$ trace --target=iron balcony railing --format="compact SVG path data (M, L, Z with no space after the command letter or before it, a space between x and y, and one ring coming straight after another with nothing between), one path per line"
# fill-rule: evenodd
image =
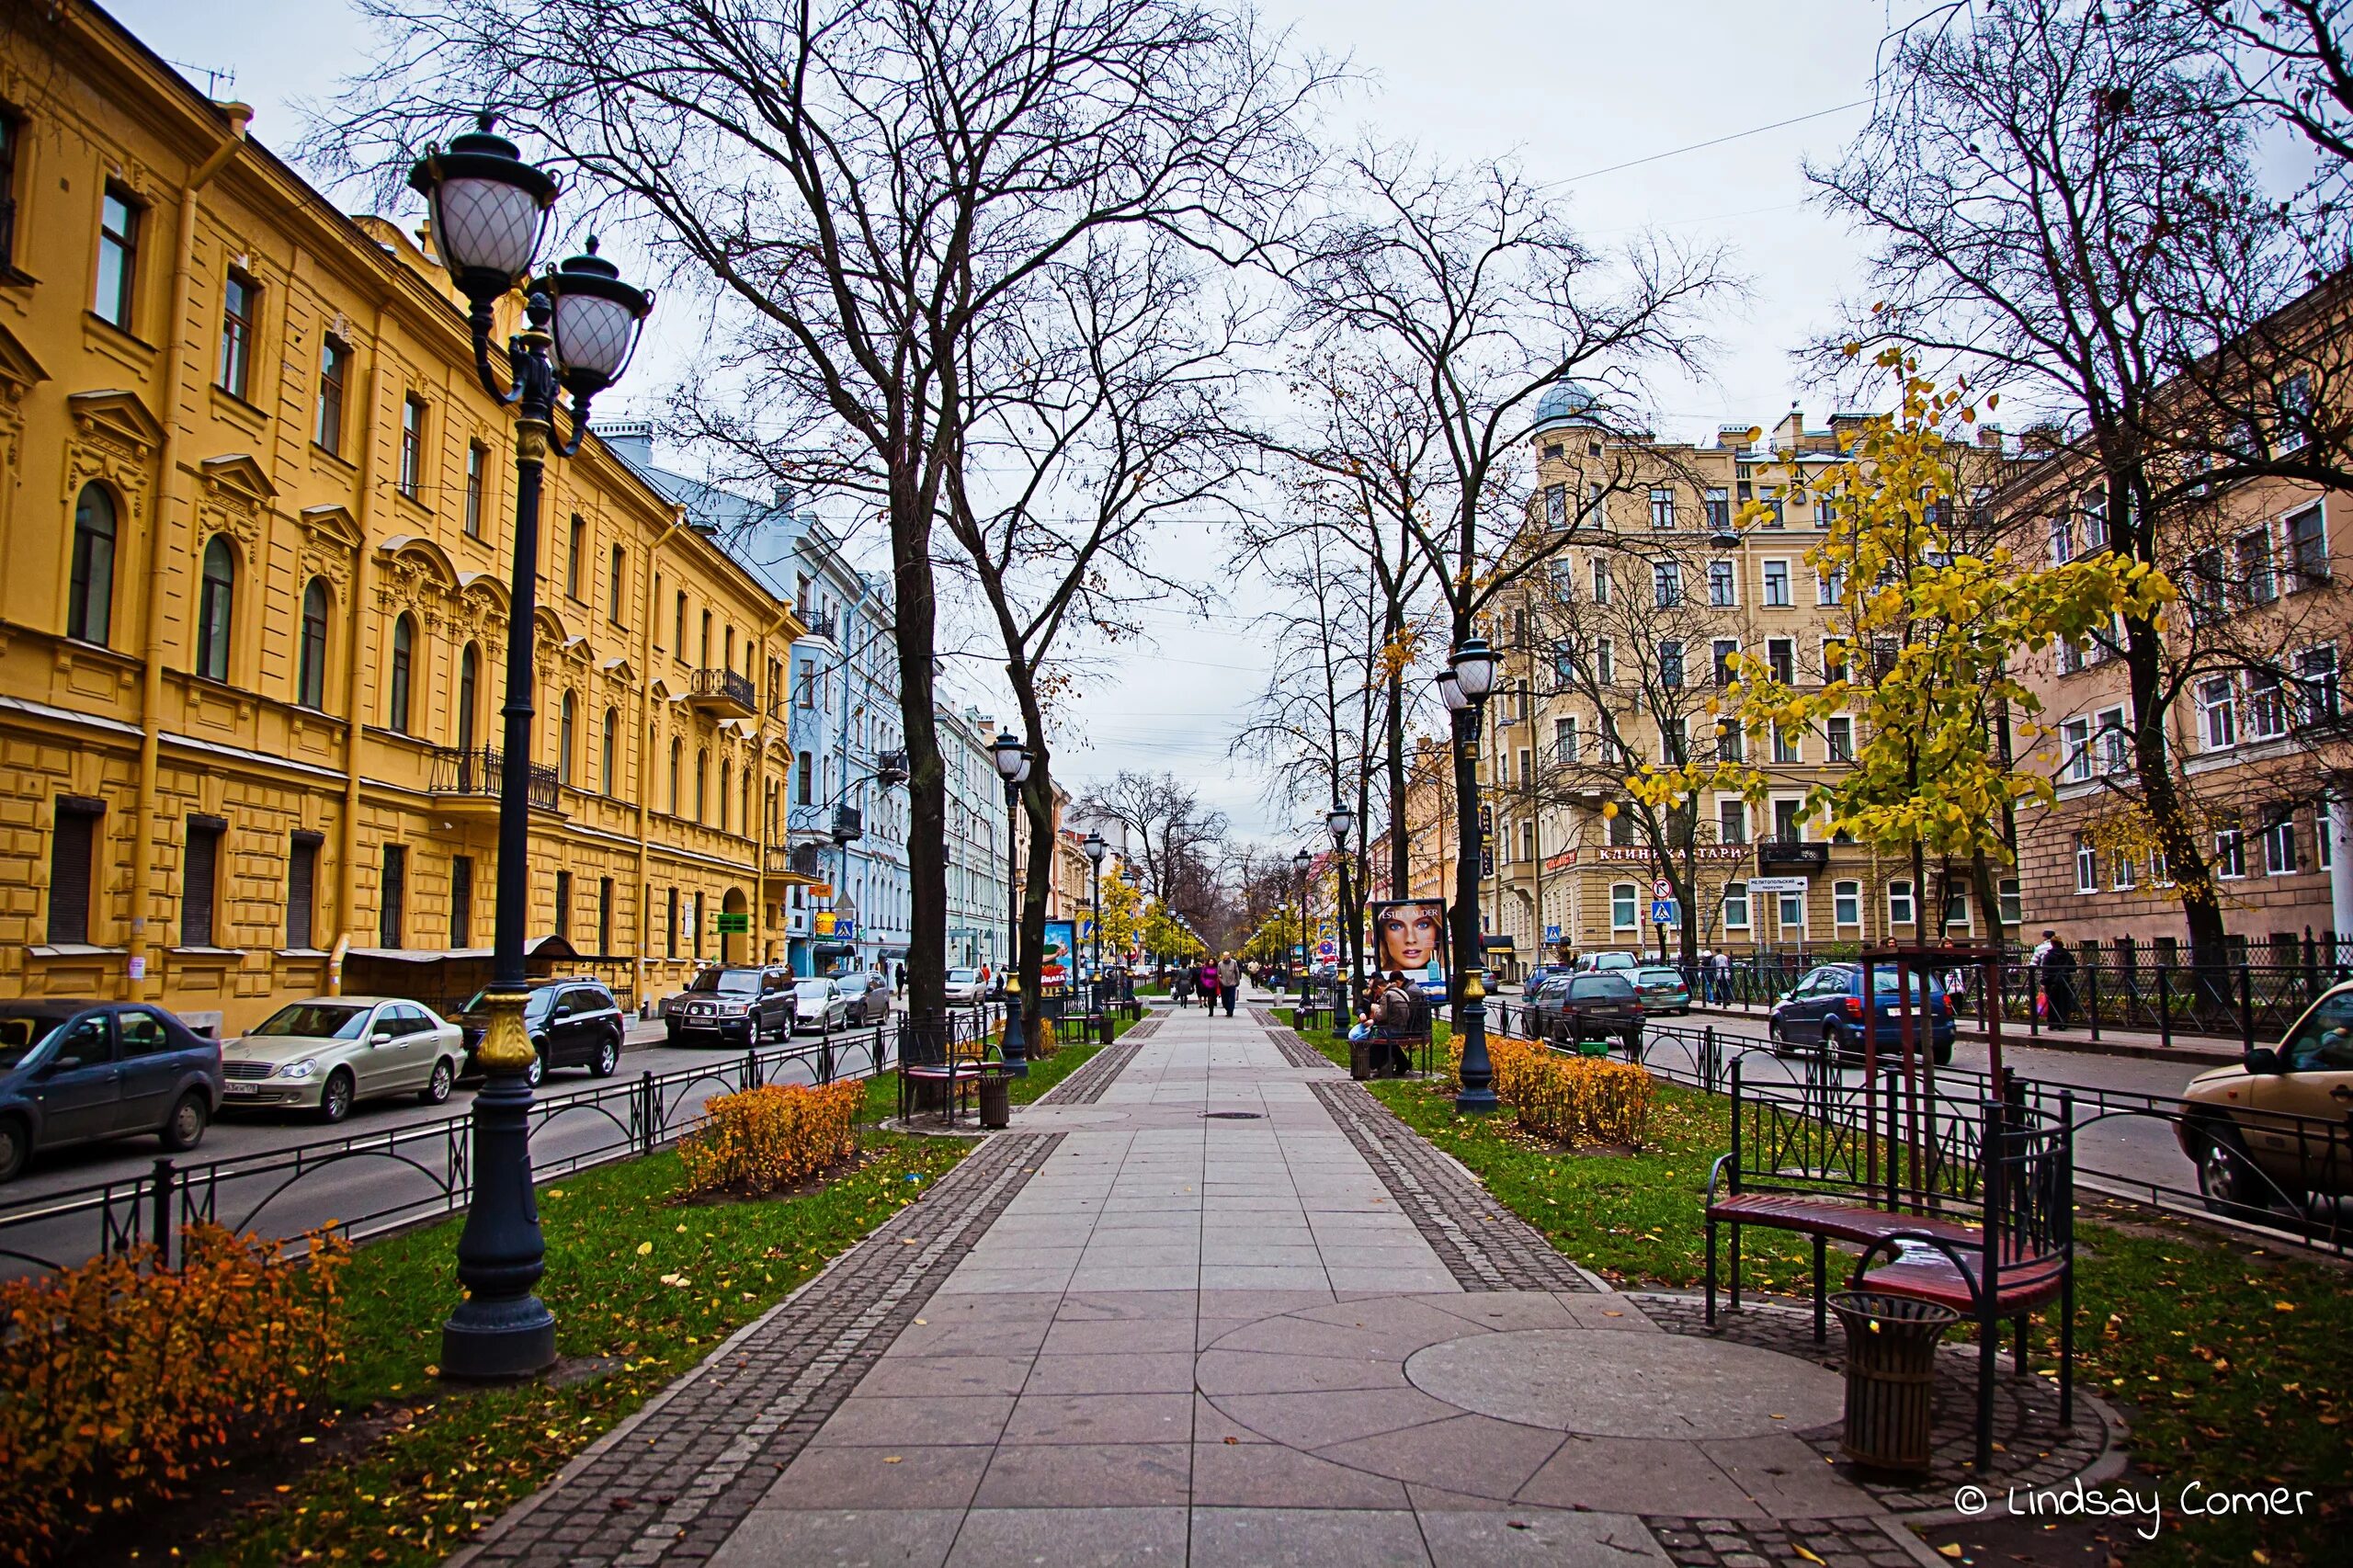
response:
M504 758L499 749L485 746L467 749L445 747L435 748L429 792L435 796L496 799L502 794ZM550 765L529 764L529 803L533 810L557 811L560 787L557 770Z
M749 676L732 669L721 668L700 668L692 673L692 695L697 698L721 699L737 706L746 712L756 711L756 694L754 683Z

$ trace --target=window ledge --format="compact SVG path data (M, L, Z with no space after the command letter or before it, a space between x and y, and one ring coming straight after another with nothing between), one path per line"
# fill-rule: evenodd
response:
M176 956L210 958L243 958L245 949L206 946L172 946L165 950Z
M25 949L28 956L46 959L64 959L126 955L128 949L122 947L96 945L85 943L60 943L30 946Z
M327 950L313 948L288 948L276 950L276 956L282 958L307 959L324 959L331 956Z
M266 428L269 416L266 412L235 392L214 382L209 384L210 400L215 409L257 435Z

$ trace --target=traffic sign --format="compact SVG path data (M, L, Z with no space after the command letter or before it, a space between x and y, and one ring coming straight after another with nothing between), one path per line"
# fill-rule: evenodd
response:
M1750 892L1777 893L1807 892L1810 884L1805 877L1758 877L1749 879L1746 884Z
M1654 925L1665 926L1679 926L1679 914L1677 903L1671 899L1659 899L1654 901L1652 907L1652 919Z
M1654 880L1653 885L1654 898L1659 900L1672 900L1675 896L1675 886L1669 880L1662 877Z
M1562 928L1559 925L1548 925L1544 930L1544 939L1548 942L1556 942L1561 939Z

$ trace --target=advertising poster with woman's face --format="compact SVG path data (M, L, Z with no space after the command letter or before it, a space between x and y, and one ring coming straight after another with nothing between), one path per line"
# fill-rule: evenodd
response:
M1446 906L1440 899L1380 902L1371 906L1376 966L1381 971L1402 971L1410 975L1442 975L1448 971Z

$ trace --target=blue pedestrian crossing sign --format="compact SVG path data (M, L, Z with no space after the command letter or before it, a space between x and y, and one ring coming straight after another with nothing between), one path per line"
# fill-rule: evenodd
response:
M1652 906L1652 920L1654 925L1665 926L1679 926L1679 914L1677 901L1670 899L1654 899Z

